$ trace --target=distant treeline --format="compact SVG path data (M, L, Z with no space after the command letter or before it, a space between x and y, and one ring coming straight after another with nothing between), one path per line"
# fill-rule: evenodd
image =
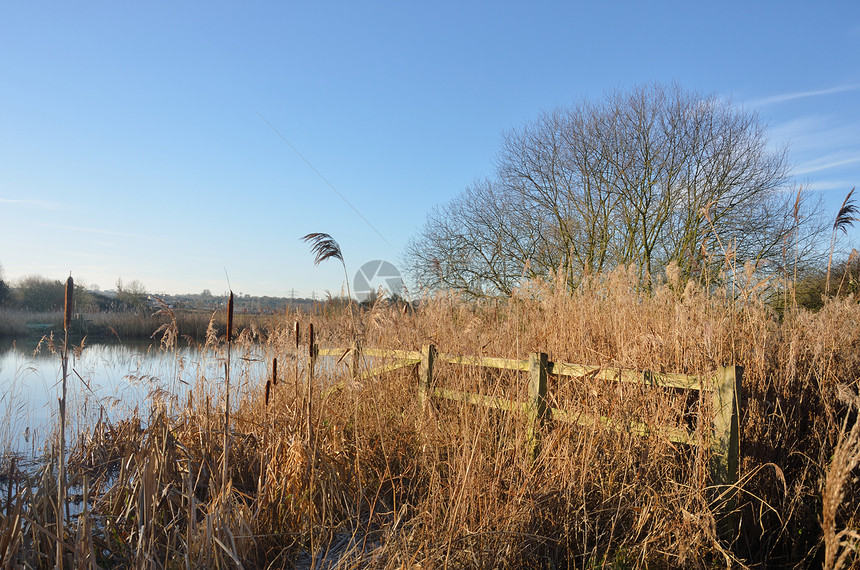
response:
M115 338L122 340L160 338L159 330L166 325L175 324L178 336L194 342L206 341L207 334L223 335L226 316L226 297L216 296L205 290L199 294L161 295L149 294L138 280L127 284L117 281L117 290L107 291L91 290L81 285L75 284L73 317L71 332L74 339ZM0 279L0 338L16 339L62 334L65 285L62 281L32 275L10 285ZM302 298L260 297L240 293L233 298L237 329L252 328L264 335L278 321L299 314L337 315L348 311L347 299L340 297L327 297L323 300ZM372 305L377 300L373 298L357 306ZM400 298L386 299L386 303L403 302Z
M180 335L195 341L204 340L212 322L216 335L221 318L219 313L227 300L213 295L207 290L200 294L166 295L151 295L138 280L124 285L120 279L116 290L108 291L91 290L81 285L75 284L72 331L73 337L133 339L146 339L171 320L175 322ZM62 330L62 313L65 301L65 285L62 281L41 276L29 276L10 284L0 278L0 337L13 338L59 334ZM262 330L266 316L295 311L304 312L312 311L317 303L310 299L295 299L242 295L235 299L237 316L248 316L246 325L250 326L252 320Z
M148 313L161 307L161 300L172 309L218 309L226 303L226 297L214 296L208 289L198 294L152 294L137 280L125 285L119 279L116 290L105 291L89 289L81 285L75 285L75 311L79 313L120 312L130 311ZM40 276L30 276L10 284L0 278L0 307L35 312L61 311L64 305L64 282L58 279L51 279ZM261 297L246 294L235 296L235 310L247 313L271 313L289 309L310 310L317 301L305 298Z

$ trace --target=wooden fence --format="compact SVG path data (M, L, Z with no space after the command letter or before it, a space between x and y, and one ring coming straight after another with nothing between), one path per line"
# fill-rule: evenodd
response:
M364 348L329 348L316 351L320 356L350 356L353 378L362 379L376 376L408 366L418 365L417 397L425 410L431 397L435 397L524 414L527 424L527 451L532 459L537 456L543 427L548 420L585 425L599 423L608 428L628 431L643 437L655 432L673 442L689 445L698 445L699 439L687 429L669 426L654 426L639 422L620 422L608 417L588 415L547 406L547 382L549 375L553 375L629 383L658 387L711 392L711 417L699 417L699 426L710 425L710 454L709 473L713 500L718 511L727 514L720 523L722 533L730 534L735 526L730 515L735 506L739 459L740 401L743 367L734 365L718 368L714 376L707 382L696 376L581 365L550 361L546 353L533 353L526 360L442 354L432 345L425 345L420 352ZM528 400L523 402L468 392L461 392L434 386L434 367L437 362L528 372ZM362 356L392 360L363 372L358 368Z

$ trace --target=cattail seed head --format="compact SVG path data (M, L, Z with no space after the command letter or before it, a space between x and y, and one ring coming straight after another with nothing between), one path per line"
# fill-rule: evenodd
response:
M273 358L272 371L272 382L273 386L277 386L277 358Z
M268 379L265 386L265 405L268 406L270 401L270 397L271 383Z
M295 344L297 351L298 351L300 343L300 325L299 321L295 321L294 325L295 339Z
M64 331L68 332L72 318L74 284L71 275L67 280L65 288L65 294Z
M230 343L232 336L233 323L234 303L234 296L231 290L228 302L227 328L227 342Z

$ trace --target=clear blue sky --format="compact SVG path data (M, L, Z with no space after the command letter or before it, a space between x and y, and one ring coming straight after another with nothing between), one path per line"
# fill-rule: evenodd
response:
M644 82L673 82L756 109L769 126L774 146L788 143L796 177L821 193L834 215L851 186L860 185L860 1L826 2L387 2L4 2L0 10L0 256L7 281L35 273L62 280L71 272L80 281L110 290L118 278L141 281L150 292L226 291L225 267L235 292L279 296L339 293L344 281L341 266L331 262L316 268L301 236L310 232L329 232L341 244L351 276L368 259L400 260L403 247L435 205L448 201L476 178L489 174L503 132L535 119L541 111ZM371 223L369 227L318 174L318 170ZM307 163L265 123L261 114L307 159Z

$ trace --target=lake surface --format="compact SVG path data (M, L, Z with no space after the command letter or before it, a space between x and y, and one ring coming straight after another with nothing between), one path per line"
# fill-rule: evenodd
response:
M223 385L225 354L189 347L167 352L153 343L97 343L69 350L67 393L68 427L67 438L74 438L82 428L96 424L99 417L120 418L138 409L146 409L148 396L154 393L181 397L187 388L198 381L211 382L216 386ZM31 342L0 342L0 452L25 454L41 452L47 442L54 441L58 404L62 389L62 361L58 350L54 353L45 343ZM259 384L266 376L268 358L261 347L233 351L231 362L231 382L238 394Z

